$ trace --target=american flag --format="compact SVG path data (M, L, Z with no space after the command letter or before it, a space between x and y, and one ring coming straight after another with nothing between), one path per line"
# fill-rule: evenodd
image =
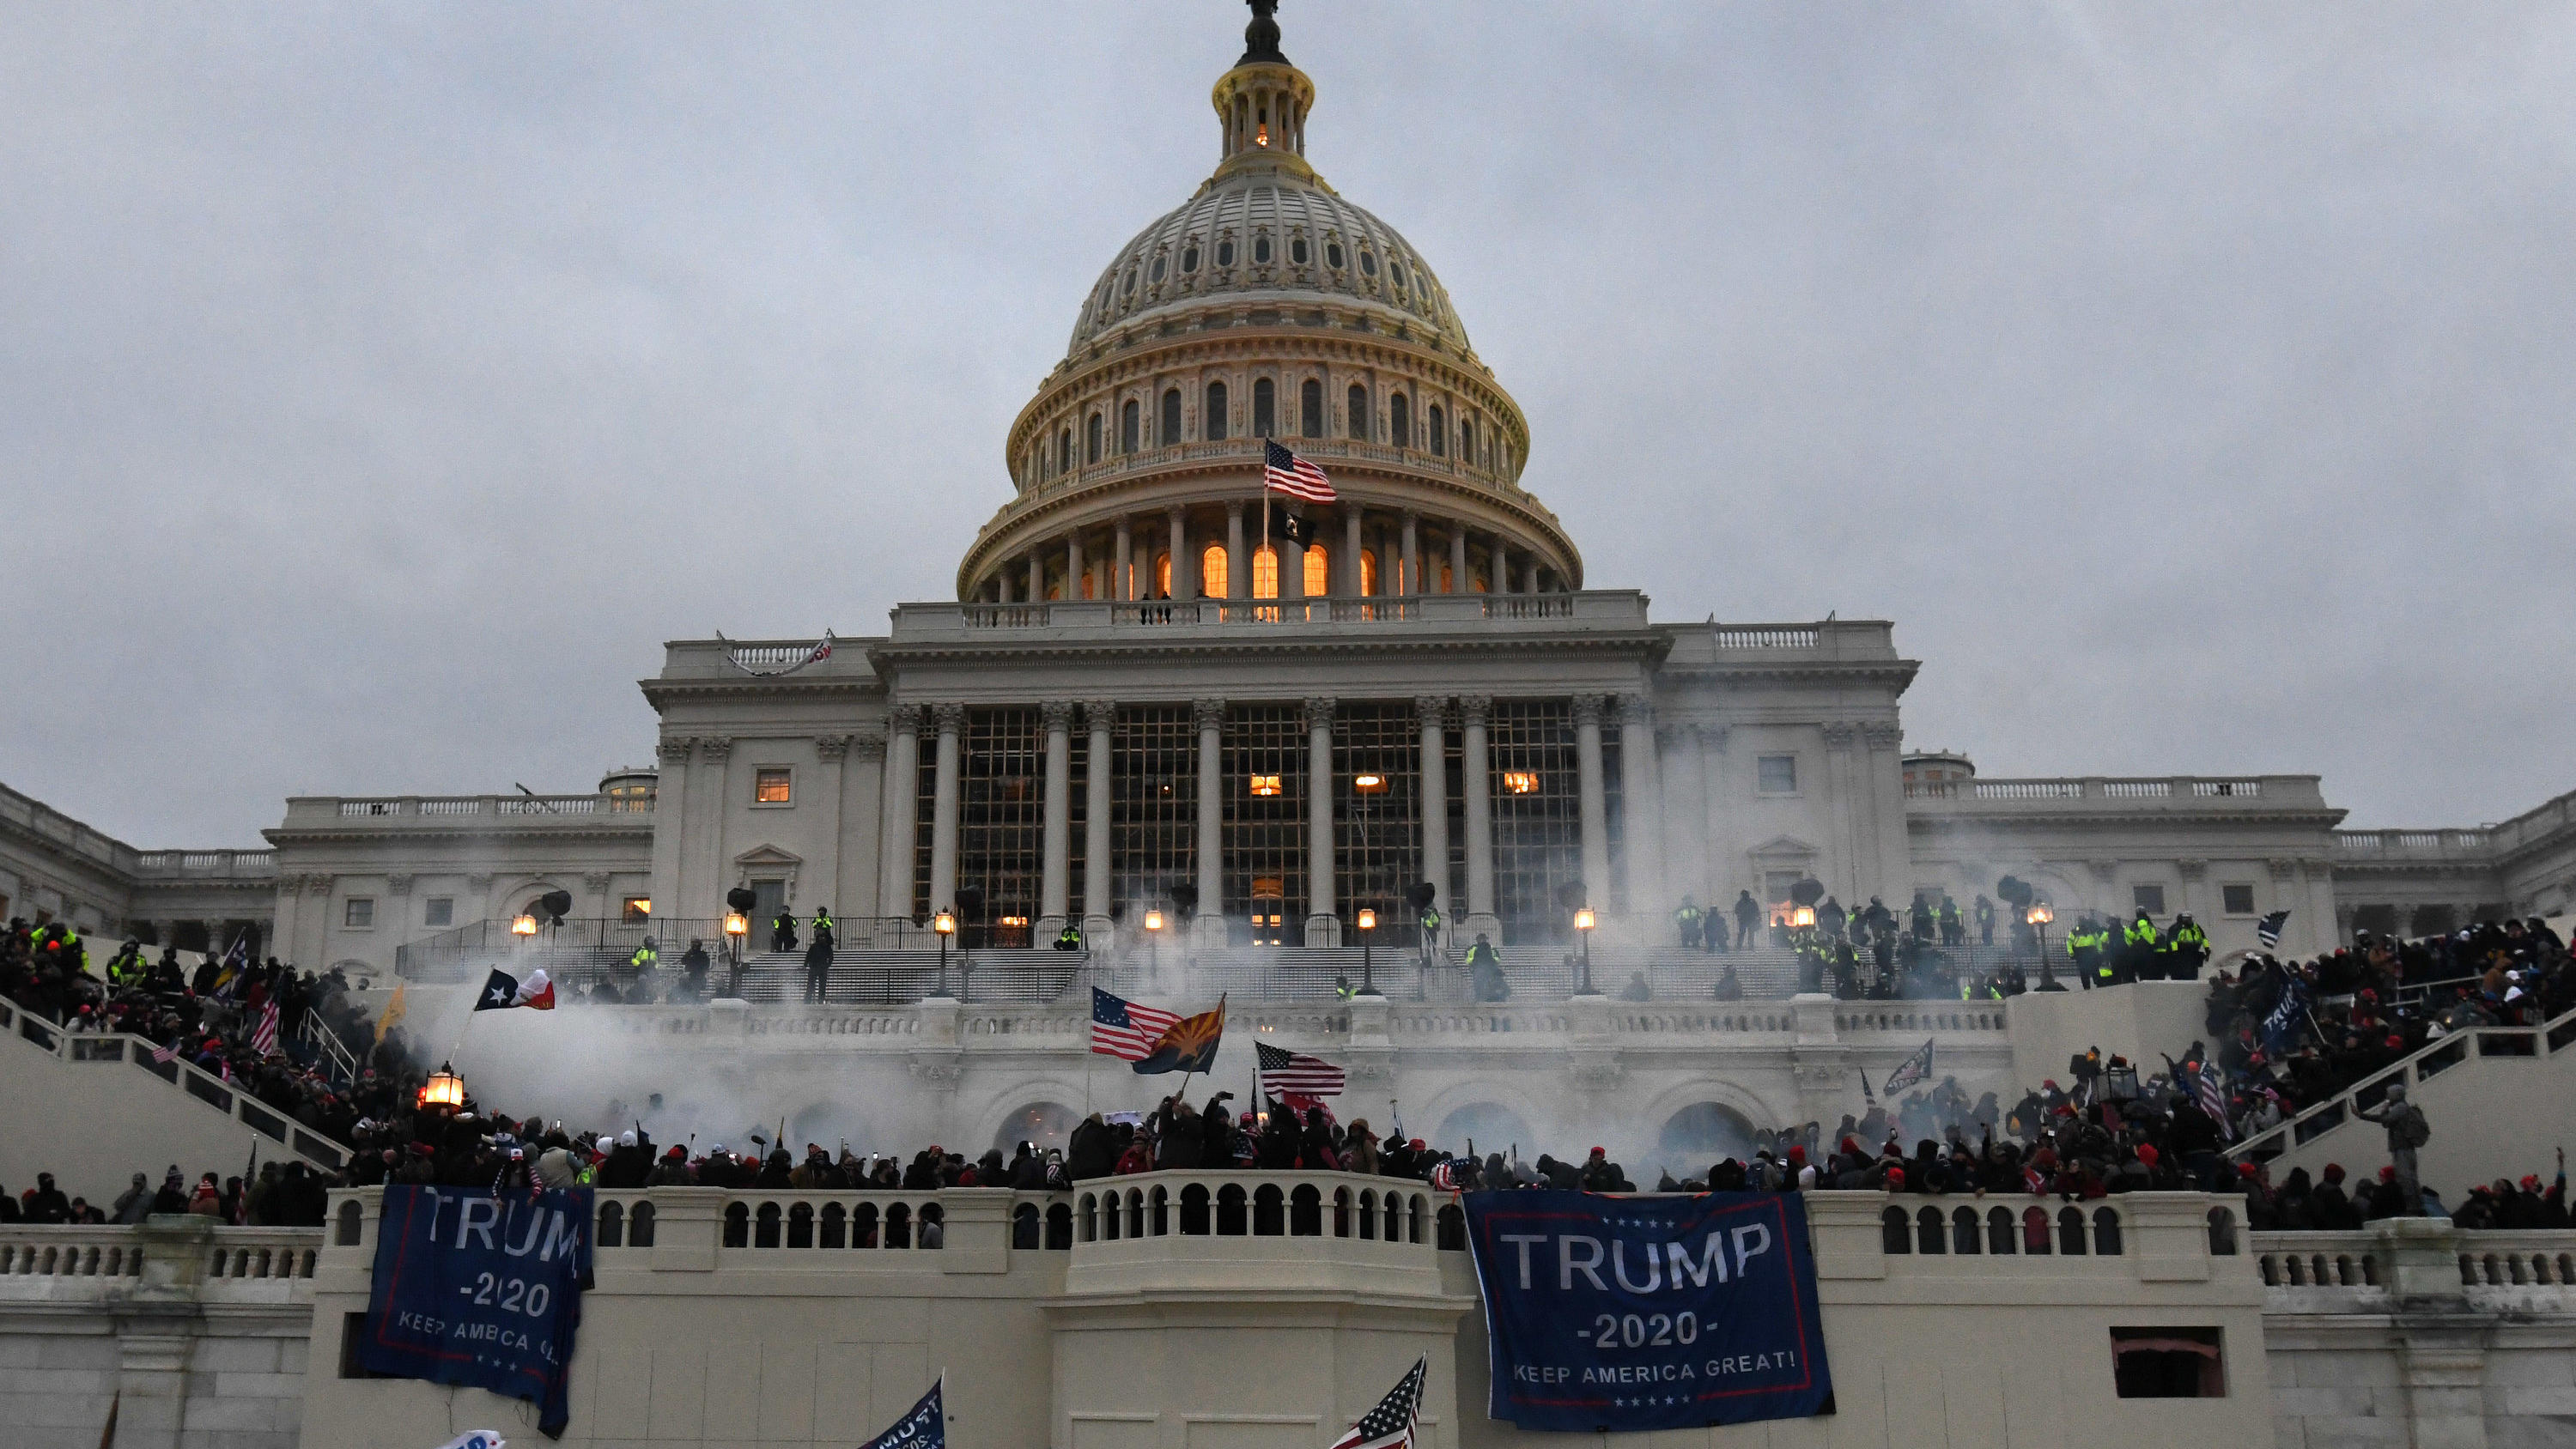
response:
M1093 1001L1091 1051L1134 1063L1152 1053L1164 1032L1181 1020L1179 1014L1133 1003L1094 987L1092 993Z
M1297 1098L1316 1099L1338 1095L1346 1088L1345 1070L1316 1057L1257 1042L1257 1084L1262 1093L1297 1104Z
M2201 1110L2216 1124L2221 1140L2233 1140L2234 1134L2227 1110L2227 1099L2223 1070L2205 1061L2199 1064L2194 1074L2193 1090L2195 1099Z
M252 1037L252 1047L257 1055L264 1057L274 1054L279 1048L280 1012L277 1002L272 998L263 1007Z
M1427 1371L1427 1356L1423 1356L1415 1364L1393 1390L1330 1447L1334 1449L1410 1449L1414 1448L1419 1407Z
M1338 496L1325 472L1313 462L1299 457L1275 440L1267 440L1265 448L1264 482L1267 489L1312 503L1327 504L1337 502Z
M152 1058L155 1062L166 1065L174 1061L178 1054L175 1045L166 1044L155 1047L151 1053Z
M2270 912L2257 924L2257 938L2266 950L2277 949L2285 921L2291 913L2285 909Z

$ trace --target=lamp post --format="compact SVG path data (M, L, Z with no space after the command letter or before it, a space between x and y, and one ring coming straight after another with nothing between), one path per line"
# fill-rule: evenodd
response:
M943 909L933 916L932 927L939 943L939 970L936 993L941 998L947 997L946 980L946 966L950 939L956 933L957 925L955 914L951 910Z
M749 928L748 918L742 911L731 911L724 917L723 924L729 967L728 994L739 995L743 963L743 944Z
M2038 958L2044 968L2047 960L2046 927L2053 919L2053 911L2045 901L2035 901L2025 912L2025 922L2033 928L2036 937Z
M440 1069L425 1080L418 1091L416 1103L419 1110L449 1117L461 1109L465 1100L464 1085L449 1063L443 1061Z
M1359 910L1357 916L1357 926L1363 945L1364 977L1360 994L1371 996L1379 995L1373 985L1373 933L1377 923L1376 914L1373 909L1364 907Z
M1149 908L1145 915L1144 924L1149 944L1149 976L1159 984L1159 945L1160 935L1164 928L1165 918L1159 908Z
M1594 993L1592 981L1589 939L1596 925L1594 910L1587 905L1577 909L1573 918L1573 924L1581 939L1580 976L1579 994L1589 995Z

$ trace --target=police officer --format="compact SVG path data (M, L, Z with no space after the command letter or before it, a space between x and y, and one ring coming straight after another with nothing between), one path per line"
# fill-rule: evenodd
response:
M1054 948L1060 952L1078 952L1083 948L1080 931L1074 919L1069 916L1061 927L1054 941Z
M2095 918L2087 914L2080 917L2074 930L2068 934L2067 948L2072 966L2081 986L2088 991L2094 987L2099 966L2101 936Z
M1942 896L1937 912L1937 924L1941 943L1946 947L1962 946L1965 941L1965 930L1960 910L1955 898L1945 891Z
M655 938L647 936L632 954L628 963L630 980L639 981L658 967L658 955Z
M1426 961L1437 952L1440 932L1443 924L1442 918L1435 905L1426 905L1420 914L1420 948Z
M791 911L782 907L772 921L772 950L778 952L795 950L797 943L797 929L796 920Z
M1980 945L1990 948L1994 943L1995 906L1985 895L1979 894L1974 901L1973 916L1980 938Z
M837 949L836 923L827 906L817 905L810 926L810 936L828 950Z
M2168 962L2167 977L2174 980L2195 981L2209 954L2208 937L2187 912L2179 915L2167 940Z
M2123 932L2123 950L2118 954L2123 973L2116 979L2125 980L2134 979L2151 965L2153 955L2158 945L2158 931L2145 908L2141 907Z
M1696 949L1701 943L1703 913L1692 895L1686 895L1674 912L1679 947L1686 949Z
M1358 990L1348 981L1347 975L1337 975L1334 988L1336 1000L1346 1003L1355 999Z
M148 969L142 958L139 939L128 937L105 967L107 982L112 989L126 984L139 984Z

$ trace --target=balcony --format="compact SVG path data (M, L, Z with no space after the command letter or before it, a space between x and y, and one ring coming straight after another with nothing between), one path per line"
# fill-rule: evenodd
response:
M1913 782L1904 786L1907 800L1923 802L1927 813L1989 814L2096 813L2104 811L2242 813L2315 813L2329 810L2318 784L2319 777L2310 775L2233 776L1997 778Z
M459 796L327 797L290 797L284 831L379 829L389 832L454 830L480 833L513 828L538 830L580 821L598 828L650 831L654 800L593 794L571 795L490 795Z

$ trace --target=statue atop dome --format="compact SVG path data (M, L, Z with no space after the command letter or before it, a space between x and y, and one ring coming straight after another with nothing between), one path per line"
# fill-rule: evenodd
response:
M1247 65L1259 63L1291 64L1280 49L1281 30L1275 18L1278 0L1245 0L1254 15L1246 30L1247 50L1236 64Z

